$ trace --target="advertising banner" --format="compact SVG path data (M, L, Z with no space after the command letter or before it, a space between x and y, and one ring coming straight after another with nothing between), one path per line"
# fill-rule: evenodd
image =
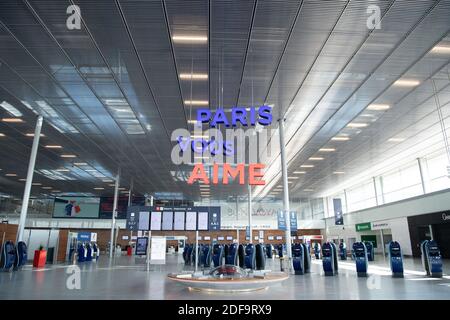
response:
M156 236L151 238L151 246L150 263L153 264L165 264L166 254L166 238L164 237L158 237Z
M55 197L53 216L55 218L98 218L99 212L100 198L94 197Z
M338 199L333 199L333 203L335 218L335 225L343 225L344 221L343 221L342 202L340 198L336 198Z

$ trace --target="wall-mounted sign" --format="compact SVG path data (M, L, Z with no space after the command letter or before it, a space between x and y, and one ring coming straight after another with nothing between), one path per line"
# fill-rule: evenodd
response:
M90 242L91 240L91 233L89 232L78 232L77 236L77 240L81 242L86 242L84 241Z
M369 231L373 229L371 229L371 223L369 222L364 223L356 224L355 227L357 232L365 231Z
M372 222L371 225L371 230L375 230L390 229L391 227L389 221L380 221L376 222Z

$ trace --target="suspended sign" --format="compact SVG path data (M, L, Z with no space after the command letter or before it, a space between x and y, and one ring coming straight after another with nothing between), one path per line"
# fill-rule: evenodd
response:
M291 211L289 217L288 218L285 211L279 211L277 215L278 227L279 230L285 230L287 229L286 225L287 221L285 221L289 218L290 227L291 231L297 231L298 226L297 223L297 212L295 211Z
M343 220L342 203L340 198L336 198L338 199L333 199L333 203L335 218L335 225L343 225L344 221Z

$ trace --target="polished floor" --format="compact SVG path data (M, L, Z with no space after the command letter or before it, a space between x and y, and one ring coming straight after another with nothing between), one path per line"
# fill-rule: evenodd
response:
M419 259L405 259L405 279L391 278L388 266L388 261L380 257L369 265L370 278L357 278L354 263L350 260L339 262L339 275L332 277L324 277L320 260L312 260L312 273L305 275L293 275L286 281L267 290L244 293L211 293L191 291L180 285L171 282L166 277L167 273L187 270L182 261L181 255L169 254L164 266L150 265L150 271L146 271L145 265L138 258L123 256L114 258L111 262L105 255L96 262L80 263L80 289L68 289L75 283L68 273L69 265L51 265L41 269L35 269L27 265L20 272L0 273L0 299L151 299L262 299L266 300L279 299L331 299L335 300L372 299L402 300L407 299L450 299L450 261L444 261L444 277L440 279L426 278ZM268 260L268 268L279 271L279 259Z

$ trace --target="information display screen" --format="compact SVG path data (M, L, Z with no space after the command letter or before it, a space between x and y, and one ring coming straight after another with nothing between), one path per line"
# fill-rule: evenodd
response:
M186 212L186 230L196 230L197 224L197 213L195 212Z
M157 231L161 230L161 212L160 212L155 211L151 213L151 230L153 230Z
M220 241L224 240L224 237L223 236L219 236L217 239Z
M173 217L174 213L170 211L165 211L163 212L162 225L162 230L173 230Z
M150 212L139 212L138 229L139 230L149 230L150 228Z
M138 255L145 255L147 254L148 238L146 237L138 237L136 243L136 250L135 254Z
M231 236L227 236L226 239L229 240L233 240L233 237Z
M208 230L209 228L209 220L208 222L209 213L207 212L198 212L198 230Z
M278 240L282 240L282 236L277 236L276 239Z
M206 236L205 235L204 240L211 240L210 236Z
M174 219L174 230L184 230L185 226L185 212L175 212Z
M268 236L268 240L274 240L274 236Z

